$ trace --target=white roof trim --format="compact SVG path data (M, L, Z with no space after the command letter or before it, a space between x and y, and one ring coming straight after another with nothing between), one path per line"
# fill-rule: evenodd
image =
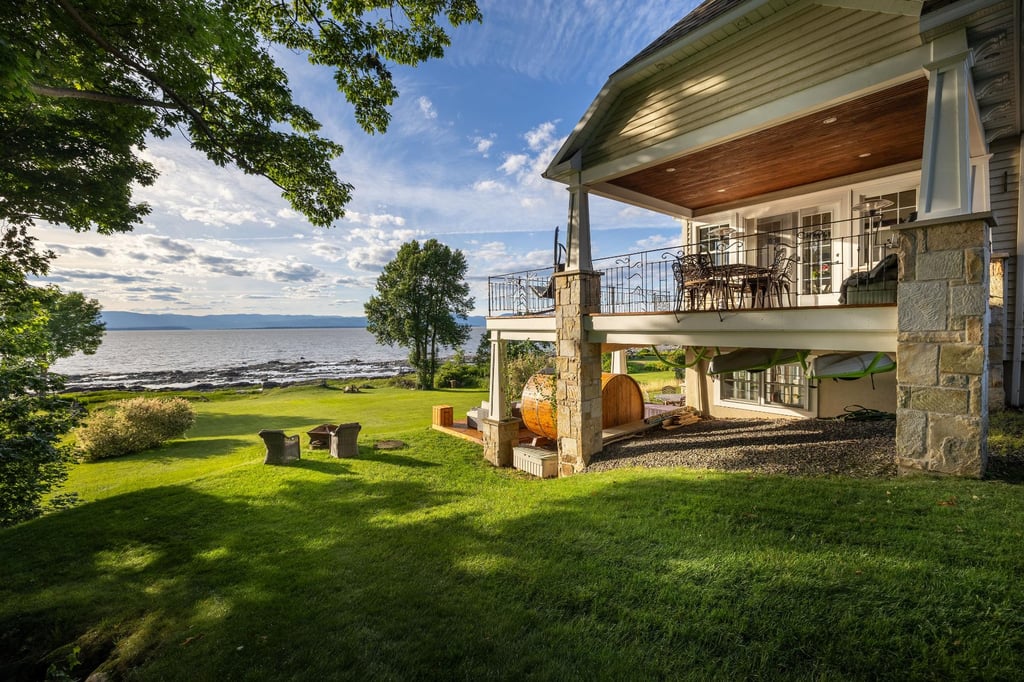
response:
M550 165L541 175L546 178L553 179L559 176L558 168L568 153L575 151L579 138L592 120L596 118L598 113L606 108L614 95L628 85L633 79L669 54L676 52L718 30L737 21L761 6L769 4L775 0L751 0L738 6L669 44L628 68L614 72L608 79L572 132L555 155Z

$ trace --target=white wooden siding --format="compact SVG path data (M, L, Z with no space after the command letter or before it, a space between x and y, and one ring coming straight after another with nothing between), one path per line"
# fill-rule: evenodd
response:
M692 58L665 68L623 91L583 152L585 168L642 150L679 135L821 83L920 46L917 22L915 18L844 9L805 5L800 8L781 11L750 28L711 45Z
M992 233L992 247L994 252L1005 252L1011 254L1006 263L1007 299L1005 306L1007 327L1005 333L1008 349L1012 349L1015 318L1014 312L1016 297L1022 293L1015 290L1017 268L1021 266L1015 257L1017 246L1016 239L1017 217L1020 206L1019 187L1020 179L1018 138L1007 138L993 143L990 149L993 155L990 164L990 187L991 209L997 224ZM1004 193L1004 177L1006 190Z

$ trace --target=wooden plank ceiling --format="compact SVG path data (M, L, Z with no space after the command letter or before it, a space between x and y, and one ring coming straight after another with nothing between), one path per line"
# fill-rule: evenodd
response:
M922 154L928 83L924 77L758 132L705 149L611 180L610 184L696 211L813 183L846 176L920 159Z

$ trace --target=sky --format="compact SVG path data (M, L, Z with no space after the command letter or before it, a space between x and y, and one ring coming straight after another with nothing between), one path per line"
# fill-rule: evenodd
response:
M151 141L142 153L161 173L154 186L135 189L135 198L151 204L152 212L132 233L112 236L73 232L60 226L37 225L33 234L59 255L45 281L99 300L105 310L199 315L245 313L361 316L382 268L406 241L433 238L466 254L475 314L487 315L487 276L551 265L554 227L565 229L569 197L564 185L542 179L542 172L605 83L608 76L687 13L697 2L577 0L480 0L484 22L456 28L444 58L415 67L393 68L400 96L391 109L392 121L386 134L368 135L355 123L350 106L334 86L331 71L310 66L300 54L275 53L287 73L296 101L310 109L323 125L322 134L343 145L345 151L333 164L340 178L355 187L344 217L328 229L314 227L289 206L269 180L213 165L179 138ZM679 242L680 224L666 216L591 196L593 258L655 248Z

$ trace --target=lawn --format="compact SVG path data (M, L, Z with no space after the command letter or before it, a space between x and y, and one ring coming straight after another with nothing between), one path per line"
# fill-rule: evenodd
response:
M420 392L384 387L357 394L307 386L196 402L199 418L188 438L141 455L76 467L65 489L87 500L79 506L0 532L5 577L0 587L0 680L40 679L65 673L81 680L98 667L115 679L175 680L452 679L1012 679L1024 669L1024 489L1002 481L914 478L890 480L794 478L677 470L631 470L542 481L485 464L478 446L429 430L430 405L447 402L461 412L485 396L480 390ZM288 467L263 467L260 427L300 432L325 421L360 421L360 457L341 461L304 449L302 462ZM407 449L375 452L380 439L403 439Z

